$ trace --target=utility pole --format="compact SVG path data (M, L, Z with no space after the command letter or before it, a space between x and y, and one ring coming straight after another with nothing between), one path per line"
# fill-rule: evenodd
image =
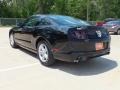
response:
M90 6L89 2L90 4L89 0L87 0L87 7L86 5L87 9L87 21L89 21L89 4Z

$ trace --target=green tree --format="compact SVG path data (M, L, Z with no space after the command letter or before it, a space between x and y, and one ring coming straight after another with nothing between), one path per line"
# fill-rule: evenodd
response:
M120 18L120 0L0 0L0 17L6 17L15 18L13 17L20 18L25 18L30 16L34 14L57 14L68 15L72 16L86 20L87 20L87 16L91 21L99 20L103 20L103 19L112 17L115 18ZM89 3L86 2L90 1L89 2Z

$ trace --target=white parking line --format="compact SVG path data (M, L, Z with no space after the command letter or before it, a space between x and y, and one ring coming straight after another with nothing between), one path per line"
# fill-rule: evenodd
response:
M13 70L25 68L34 66L39 65L41 64L39 63L33 63L35 64L31 64L20 66L12 67L12 68L0 69L0 73L3 72L12 71Z

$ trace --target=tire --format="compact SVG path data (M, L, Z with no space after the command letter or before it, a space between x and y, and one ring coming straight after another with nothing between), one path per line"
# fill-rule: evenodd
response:
M117 35L120 35L120 28L117 32Z
M18 47L16 43L15 44L14 35L12 32L9 37L9 41L12 48L17 48Z
M50 46L46 41L42 41L38 43L37 47L38 57L42 65L43 64L45 66L50 66L54 64L55 62L55 58L54 60L53 54L51 50Z

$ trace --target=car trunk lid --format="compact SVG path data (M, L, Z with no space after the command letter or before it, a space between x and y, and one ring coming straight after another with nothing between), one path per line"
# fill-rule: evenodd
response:
M107 30L101 27L95 26L81 26L83 27L78 27L70 28L68 32L68 37L70 41L71 45L73 49L73 51L92 51L101 50L107 48L108 41L107 39L109 38L109 34L108 34Z

